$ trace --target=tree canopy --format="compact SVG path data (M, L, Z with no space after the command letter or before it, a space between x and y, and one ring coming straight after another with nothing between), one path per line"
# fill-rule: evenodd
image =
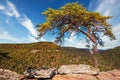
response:
M74 3L69 3L60 8L56 10L51 8L48 8L48 10L44 11L43 14L46 18L46 22L43 23L38 25L39 36L43 36L48 30L50 30L54 33L57 33L58 36L56 38L55 42L60 43L58 42L63 42L65 37L67 36L65 36L66 32L70 37L70 35L73 31L77 34L82 33L89 37L90 40L94 43L97 41L90 36L95 36L95 34L93 33L101 32L104 34L102 35L107 35L111 40L115 39L115 37L112 32L111 24L110 24L106 21L112 17L110 16L102 16L100 13L96 12L91 12L86 10L82 5L77 3L77 2ZM82 27L86 30L82 30L81 28ZM56 31L57 28L57 32Z

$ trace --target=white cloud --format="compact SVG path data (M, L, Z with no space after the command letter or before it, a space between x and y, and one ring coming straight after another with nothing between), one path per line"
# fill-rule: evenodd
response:
M6 14L10 16L15 16L16 18L20 23L22 25L29 31L30 31L31 35L35 36L36 38L37 34L37 31L36 31L32 22L26 15L23 16L19 13L14 4L8 1L7 0L8 10L4 12L6 13Z
M118 15L120 7L119 9L120 1L120 0L108 0L110 1L106 0L93 0L90 2L89 9L91 11L100 12L102 14L106 16L113 16ZM112 13L111 14L111 12L112 12Z
M111 48L118 46L120 46L120 16L119 18L120 10L120 0L99 0L95 1L97 0L92 0L90 4L90 8L89 9L96 12L100 12L102 15L109 16L113 16L113 18L109 21L113 26L112 25L113 32L115 35L117 39L117 40L110 41L109 38L104 36L103 38L102 36L102 38L105 43L105 47L101 47L104 49ZM99 48L101 48L100 46Z
M25 39L28 41L33 42L46 41L44 38L36 39L35 37L28 35L29 36Z
M32 35L36 37L37 37L37 32L32 22L29 18L25 16L26 17L19 18L18 20L20 23L21 24L27 29L28 29L31 34Z
M42 37L43 38L38 39L38 41L48 41Z
M120 23L119 23L115 25L113 29L113 33L115 34L116 38L120 38Z
M75 34L77 33L73 32L72 32L70 36L70 38L65 38L65 42L67 42L63 45L65 46L69 46L79 48L86 48L85 45L86 47L86 42L85 38L81 39L82 40L77 40L77 36Z
M69 46L79 48L87 48L85 47L86 45L86 41L84 37L83 39L82 39L78 41L77 42L75 38L73 41L71 41L66 39L66 41L64 45L62 46Z
M0 34L0 39L12 40L16 41L16 39L12 37L7 33L9 32L4 32Z
M37 42L39 41L32 36L28 35L28 36L27 40L31 42Z
M16 38L11 36L8 32L1 29L0 32L0 39L8 40L16 42L19 42L20 40Z
M8 4L6 6L2 6L1 4L0 9L1 10L3 10L3 14L4 13L8 16L15 16L16 18L20 17L20 15L13 3L11 3L11 2L7 0L6 3Z
M15 16L18 21L19 21L21 25L25 27L30 33L31 35L37 37L37 32L32 22L24 13L23 17L18 11L14 5L14 4L8 1L7 2L7 3L9 7L9 12L6 13L12 16Z
M5 7L2 5L0 5L0 10L5 10Z
M65 38L66 41L73 42L76 40L75 32L72 32L70 36L70 38Z
M12 3L8 1L7 0L8 10L7 12L6 10L6 14L10 16L20 17L20 15L13 3Z
M115 25L113 29L113 32L115 34L116 37L116 40L110 41L109 38L105 36L102 38L105 43L105 47L103 47L103 48L113 48L117 46L120 46L120 24ZM101 48L102 48L102 47Z
M35 26L32 22L25 14L21 15L18 11L13 3L7 0L6 1L7 5L5 6L0 6L0 10L3 10L3 13L7 15L7 16L14 17L15 17L18 22L25 28L29 31L29 32L28 36L32 36L28 38L32 38L37 37L37 29L36 31ZM6 21L8 23L9 23L7 19ZM33 41L32 42L36 40L32 39ZM26 33L27 33L27 32L26 31Z
M39 40L35 39L35 37L34 37L30 35L29 35L26 37L18 38L14 37L11 35L10 34L10 33L6 31L1 28L0 29L0 41L1 39L0 43L8 43L12 42L13 43L28 43L42 41L46 41L46 40L42 38ZM4 42L4 40L7 40L9 42Z

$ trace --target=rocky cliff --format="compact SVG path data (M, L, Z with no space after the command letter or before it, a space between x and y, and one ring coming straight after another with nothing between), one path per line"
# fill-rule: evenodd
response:
M31 69L25 70L24 74L18 74L15 72L5 69L0 69L0 80L49 80L47 79L52 80L120 80L120 70L115 70L109 71L103 72L105 71L100 72L99 69L97 69L88 65L82 64L77 65L73 64L71 65L62 65L59 69L51 68L45 68L35 69Z

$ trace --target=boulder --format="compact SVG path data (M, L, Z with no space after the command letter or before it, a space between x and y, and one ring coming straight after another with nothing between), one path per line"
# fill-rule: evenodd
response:
M66 75L57 75L52 78L52 80L97 80L99 79L95 79L97 78L91 75L83 74L68 74Z
M63 65L58 69L58 73L61 74L84 74L97 75L99 74L99 69L92 67L88 65L82 64L77 65L73 64L74 65Z
M5 69L0 69L0 80L20 80L20 75L15 72Z
M49 78L53 77L56 73L56 69L54 68L43 68L39 69L29 69L24 72L24 75L27 77L39 79L40 78Z
M97 78L100 80L120 80L120 78L118 78L107 72L100 72L98 76L97 74Z

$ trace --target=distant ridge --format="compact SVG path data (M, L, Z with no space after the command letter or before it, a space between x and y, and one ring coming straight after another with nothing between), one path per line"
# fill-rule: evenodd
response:
M21 73L26 69L30 67L36 67L34 68L45 67L54 67L58 68L60 66L64 64L85 64L92 65L92 61L91 56L88 50L83 48L79 49L80 48L68 47L62 47L57 45L52 42L35 42L37 43L33 43L17 44L0 44L0 68L4 68L9 69L15 71L19 73ZM103 51L98 51L103 54L98 54L99 67L101 70L105 70L120 69L120 46L118 47L116 47L116 48Z

